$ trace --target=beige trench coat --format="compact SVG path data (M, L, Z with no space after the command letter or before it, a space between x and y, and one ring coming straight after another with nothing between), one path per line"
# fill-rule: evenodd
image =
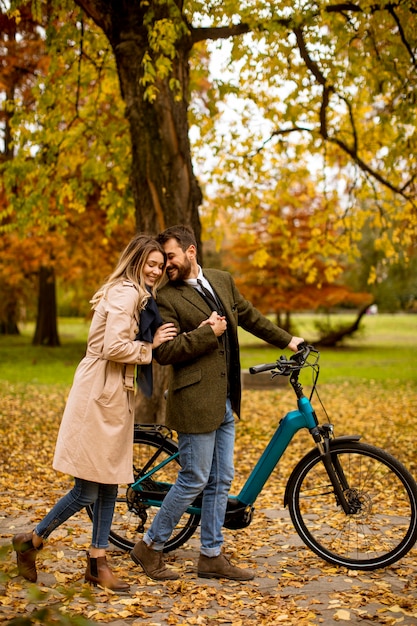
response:
M76 370L73 383L64 412L58 435L53 464L55 470L80 478L105 484L133 483L133 439L134 417L134 365L152 362L152 349L151 344L134 340L139 328L139 315L138 306L140 297L136 287L128 280L111 287L106 297L98 305L94 313L89 333L86 354Z

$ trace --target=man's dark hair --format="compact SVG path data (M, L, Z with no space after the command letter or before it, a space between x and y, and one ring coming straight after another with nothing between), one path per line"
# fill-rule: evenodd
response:
M174 238L178 243L184 252L188 249L190 245L194 245L197 250L197 244L195 236L193 230L189 227L185 225L176 225L166 229L157 236L157 239L160 244L163 245L170 239Z

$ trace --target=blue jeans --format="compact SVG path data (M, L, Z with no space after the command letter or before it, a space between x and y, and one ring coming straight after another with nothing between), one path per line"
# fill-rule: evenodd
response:
M102 484L81 479L75 477L75 484L72 490L60 499L35 529L35 533L40 537L46 539L54 530L78 511L90 504L94 504L93 514L92 547L99 548L108 548L108 539L110 531L118 489L118 485L106 484Z
M216 431L202 434L194 434L178 433L179 459L181 467L176 482L169 491L151 526L143 538L146 543L157 550L161 550L185 511L199 494L203 491L201 522L201 554L210 557L219 556L223 542L222 528L226 511L228 496L234 474L233 462L235 425L230 400L227 400L224 421Z

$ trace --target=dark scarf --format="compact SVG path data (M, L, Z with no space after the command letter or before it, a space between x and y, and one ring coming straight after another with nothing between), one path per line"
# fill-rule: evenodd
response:
M155 301L152 295L147 301L145 308L140 313L139 331L135 339L146 342L152 343L156 331L163 322ZM136 382L141 391L147 397L151 397L153 389L152 367L152 363L148 364L138 365L137 368Z

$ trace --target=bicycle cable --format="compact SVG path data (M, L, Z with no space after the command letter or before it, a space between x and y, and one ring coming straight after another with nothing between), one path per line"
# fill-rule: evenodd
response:
M306 363L305 365L313 370L312 377L312 389L309 397L309 401L311 402L314 394L315 394L327 420L329 420L329 417L327 411L319 394L317 387L317 383L320 371L320 367L317 361L313 363Z

